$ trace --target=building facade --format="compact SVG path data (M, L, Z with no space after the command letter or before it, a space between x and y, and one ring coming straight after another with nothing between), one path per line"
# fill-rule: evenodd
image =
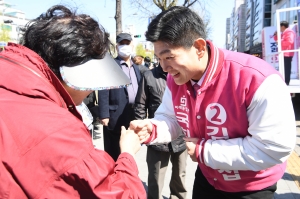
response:
M271 21L272 13L271 15L272 7L272 0L247 0L246 5L247 6L246 11L246 33L245 48L245 52L247 52L251 54L260 55L261 55L262 49L262 30L264 27L271 26Z
M237 46L237 51L240 52L244 52L245 50L245 46L246 26L246 5L245 3L240 5L237 11L238 15L237 17L238 19L238 24L237 41L238 41Z
M276 26L277 21L276 14L276 10L278 9L282 9L292 7L297 7L297 0L274 0L272 7L272 17L271 24L272 26ZM298 22L297 21L297 11L292 11L290 12L285 12L280 14L280 21L288 21L290 24Z
M297 6L297 0L247 0L243 1L239 0L235 0L234 6L229 22L231 23L225 26L230 28L229 34L226 27L226 38L230 38L226 42L226 48L230 50L235 51L244 52L257 55L261 54L262 50L262 31L264 27L272 26L276 26L276 10L279 9ZM280 20L285 20L291 23L297 23L297 13L298 12L294 11L289 12L281 13ZM228 21L226 18L226 24Z
M228 36L228 31L226 28L226 38L228 38L226 44L226 48L233 51L244 52L245 44L245 25L246 21L245 14L246 7L245 6L245 0L235 0L235 5L232 11L230 19L226 19L226 23L230 23L230 25L226 24L226 27L229 27L229 34Z
M228 49L229 49L230 45L230 18L227 18L226 21L226 31L225 44L225 48Z
M12 7L15 6L3 0L0 0L0 14L1 12L0 19L0 33L3 39L3 35L8 35L8 39L7 40L11 42L18 43L19 43L21 37L22 31L22 30L25 26L29 20L25 18L25 13ZM8 42L7 41L3 41L6 42Z

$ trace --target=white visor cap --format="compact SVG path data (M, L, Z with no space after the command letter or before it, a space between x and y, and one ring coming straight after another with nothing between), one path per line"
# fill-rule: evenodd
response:
M127 87L130 83L130 80L120 67L111 56L107 53L103 59L92 59L82 64L70 67L64 66L60 66L60 71L63 81L70 87L76 90L103 90L119 88Z

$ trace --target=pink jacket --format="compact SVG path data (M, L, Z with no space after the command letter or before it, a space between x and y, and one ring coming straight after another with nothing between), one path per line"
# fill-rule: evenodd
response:
M191 82L181 85L177 85L171 76L168 75L167 86L162 103L151 120L154 126L154 134L148 142L152 144L168 142L168 139L174 139L183 132L188 137L199 138L196 148L196 155L200 168L209 183L219 190L230 192L251 191L260 190L274 184L281 178L285 170L287 159L295 144L295 129L293 108L288 90L279 73L266 62L258 58L244 54L218 49L208 42L211 50L210 62L196 98L194 96Z
M293 50L295 49L294 46L296 36L294 31L292 29L288 28L282 33L281 38L281 42L282 50ZM285 52L284 55L286 57L292 57L294 56L294 52ZM278 39L277 35L275 35L274 38L275 41L279 40Z

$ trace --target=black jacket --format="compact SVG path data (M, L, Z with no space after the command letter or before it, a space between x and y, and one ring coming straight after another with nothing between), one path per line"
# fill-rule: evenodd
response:
M93 92L86 97L83 101L88 108L91 113L93 117L93 118L95 122L99 114L98 113L98 107L97 103L96 94L94 90Z
M134 118L130 118L128 115L129 110L127 109L131 108L127 106L129 101L128 100L128 96L127 89L125 88L120 88L118 89L102 90L98 91L99 120L100 119L109 118L108 129L108 130L112 131L117 134L120 134L121 130L121 126L126 126L124 127L128 128L129 124ZM133 66L137 79L138 83L138 85L141 79L141 74L137 65L133 64ZM117 57L115 60L120 66L120 63L121 59ZM98 77L101 78L101 76Z
M150 69L143 65L137 65L141 73L142 74L147 71Z
M153 118L155 112L161 103L163 95L166 85L166 79L167 73L163 72L163 71L160 65L151 70L144 72L142 79L140 83L135 101L135 119L143 119L147 118L147 110L148 112L148 118ZM156 150L168 152L179 152L185 150L186 146L182 135L168 144L154 145L148 145Z

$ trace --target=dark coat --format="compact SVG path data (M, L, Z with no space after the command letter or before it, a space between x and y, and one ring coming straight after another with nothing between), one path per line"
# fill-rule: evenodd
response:
M122 88L118 89L102 90L98 91L98 97L99 115L99 119L109 118L108 129L109 130L114 132L120 134L121 130L121 126L125 126L127 129L130 121L134 120L134 118L129 118L127 114L128 112L129 107L127 106L129 101L128 100L128 96L127 89L125 88ZM141 78L141 74L137 65L133 64L133 66L137 79L138 83L140 82ZM118 64L121 67L120 63L121 59L117 57L115 60Z
M150 70L150 69L143 65L137 65L142 75L143 75L143 73Z
M139 85L138 91L135 102L135 119L145 119L147 116L147 110L148 112L148 118L153 118L155 112L161 103L163 95L166 85L166 77L167 73L163 72L163 71L160 65L159 66L150 70L145 72L141 81ZM170 152L179 152L185 150L186 146L182 135L168 144L152 145L148 146L156 150L161 151Z
M95 92L93 92L89 94L83 101L88 108L90 109L94 107L96 103L96 96Z

